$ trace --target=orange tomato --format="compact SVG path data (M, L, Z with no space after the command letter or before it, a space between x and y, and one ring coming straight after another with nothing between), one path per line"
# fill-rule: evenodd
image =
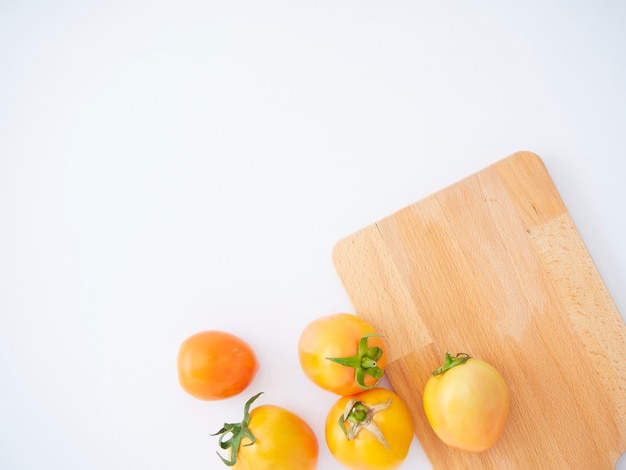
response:
M177 364L179 383L185 391L196 398L203 400L217 400L231 397L240 393L247 388L255 376L259 366L256 356L252 348L240 338L227 332L212 330L198 333L191 336L182 343L178 353Z
M392 391L382 388L376 388L348 397L342 397L333 405L327 416L325 427L326 442L331 453L342 465L355 470L396 470L406 458L414 435L414 426L410 412L401 398Z
M377 386L383 376L386 363L383 339L377 333L373 326L361 318L347 313L339 313L318 318L309 324L302 332L298 344L298 354L301 367L306 376L317 385L324 389L343 396L357 393Z
M223 428L214 435L219 435L219 444L222 449L230 451L229 460L219 455L225 464L237 470L313 470L317 468L319 452L319 445L315 434L309 425L301 418L292 412L276 405L262 405L249 411L252 402L257 399L260 394L256 394L246 404L244 410L244 418L241 423L225 424Z
M437 436L448 445L454 448L471 452L481 452L493 447L503 433L509 410L509 397L507 388L503 378L496 369L486 362L463 353L453 357L447 352L445 364L438 368L428 380L424 388L423 401L426 417Z

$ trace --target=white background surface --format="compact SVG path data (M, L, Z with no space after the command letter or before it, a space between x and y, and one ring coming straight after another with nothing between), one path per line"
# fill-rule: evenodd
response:
M219 469L214 433L224 421L238 421L245 398L263 389L259 403L275 403L297 412L313 426L321 443L320 469L338 469L323 442L323 420L335 397L309 383L298 367L295 344L303 327L318 316L352 309L331 264L331 250L337 240L518 150L532 150L543 158L622 315L626 310L626 220L624 216L626 132L626 2L532 1L504 7L503 2L389 1L89 1L4 1L0 3L0 461L1 469ZM256 350L262 367L248 392L230 400L210 404L188 397L177 384L175 360L179 343L187 336L203 329L224 329L244 337ZM403 468L430 468L416 439Z

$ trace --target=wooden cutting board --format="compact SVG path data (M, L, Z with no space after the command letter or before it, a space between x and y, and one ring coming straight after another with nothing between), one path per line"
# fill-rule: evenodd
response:
M621 453L626 450L626 328L542 161L533 153L519 152L340 241L332 252L335 267L357 314L372 323L387 339L388 377L392 386L411 408L416 427L416 435L435 469L556 469L613 469ZM431 372L442 362L445 352L465 352L489 362L501 372L510 388L511 408L505 432L495 447L478 455L447 448L434 434L426 421L422 404L422 389Z

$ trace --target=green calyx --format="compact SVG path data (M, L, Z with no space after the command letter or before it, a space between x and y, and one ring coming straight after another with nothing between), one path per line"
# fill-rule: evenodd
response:
M379 337L382 335L374 334L365 334L359 341L357 353L353 356L337 358L325 358L331 361L347 367L351 367L355 369L355 379L360 388L365 390L372 389L378 386L384 375L384 370L378 366L378 362L383 354L382 348L376 346L368 347L368 339L371 337ZM370 376L378 380L372 385L368 387L365 383L365 376Z
M378 441L387 448L390 448L382 432L373 419L377 413L386 409L391 405L392 399L390 398L384 403L373 405L369 405L363 402L352 399L348 400L344 412L340 417L338 422L346 437L349 440L355 439L362 430L366 430L373 434ZM347 430L346 423L349 423L350 427Z
M241 423L225 423L221 429L211 436L219 436L218 443L221 449L226 450L230 450L230 460L225 459L218 451L217 453L223 463L230 467L236 465L237 454L242 444L242 439L247 438L249 442L242 445L246 446L254 444L256 439L249 429L250 415L249 413L251 404L264 392L261 392L252 397L245 403L244 410L244 417Z
M448 370L464 363L472 357L466 353L458 353L455 357L451 356L449 352L446 352L444 365L443 364L432 373L433 376L441 375Z

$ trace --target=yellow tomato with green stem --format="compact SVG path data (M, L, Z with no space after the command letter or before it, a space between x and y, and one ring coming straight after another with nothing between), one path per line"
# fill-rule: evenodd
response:
M414 435L414 425L410 411L400 397L390 390L383 388L377 388L341 398L330 408L325 425L325 436L327 445L331 453L339 463L353 470L393 470L398 468L406 458Z
M300 417L291 411L275 405L261 405L250 411L251 404L262 394L258 393L245 403L243 420L239 423L226 424L213 436L219 436L218 443L221 449L228 451L229 455L228 459L218 454L223 463L237 470L316 470L319 453L319 445L315 434L311 427Z
M346 313L337 313L318 318L305 327L301 334L298 344L298 354L301 367L306 376L319 387L342 396L354 394L378 386L383 376L386 363L383 339L371 324L358 316Z
M423 394L423 401L426 417L436 435L450 447L470 452L483 452L494 446L503 433L509 410L509 396L506 384L499 372L487 362L462 353L452 356L447 352L444 364L434 371L426 383Z

